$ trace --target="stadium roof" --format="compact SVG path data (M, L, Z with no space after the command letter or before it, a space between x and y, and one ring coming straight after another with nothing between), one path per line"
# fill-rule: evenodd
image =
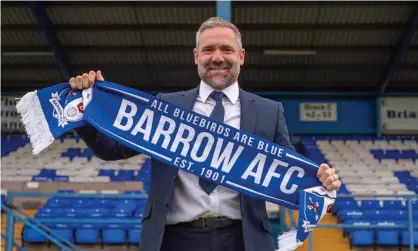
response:
M107 80L149 91L167 91L187 89L196 86L199 80L192 53L196 32L202 22L208 18L216 15L216 2L31 2L2 2L2 32L2 91L20 91L34 89L68 80L72 76L94 69L102 70ZM244 47L247 51L246 61L241 71L240 84L245 90L258 91L374 92L383 89L390 92L409 91L418 92L418 32L416 23L418 18L417 4L413 2L273 2L238 2L232 1L232 21L242 31Z

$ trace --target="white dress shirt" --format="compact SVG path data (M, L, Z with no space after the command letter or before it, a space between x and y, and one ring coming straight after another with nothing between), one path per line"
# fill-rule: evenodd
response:
M218 185L209 196L199 185L199 177L183 170L179 170L178 175L178 180L175 187L173 197L167 216L167 224L175 224L181 222L187 222L204 217L218 217L222 216L234 219L241 219L240 200L239 193L228 188ZM222 102L225 109L224 123L237 129L240 129L240 114L239 87L237 82L222 91L225 95ZM209 117L217 102L209 96L215 90L210 86L201 80L199 88L199 93L194 104L193 111Z

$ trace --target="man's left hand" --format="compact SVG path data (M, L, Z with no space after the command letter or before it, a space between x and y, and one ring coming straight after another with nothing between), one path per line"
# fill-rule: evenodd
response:
M321 164L319 170L318 168L317 176L321 182L324 187L326 187L326 189L330 191L333 190L338 190L341 186L341 182L334 168L330 168L329 165L325 164Z

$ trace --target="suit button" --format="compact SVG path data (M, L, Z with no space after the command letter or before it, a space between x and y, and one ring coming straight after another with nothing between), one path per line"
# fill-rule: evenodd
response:
M167 209L168 205L168 202L164 202L164 205Z
M175 183L178 178L178 176L173 176L172 179L173 184L174 183L174 181Z

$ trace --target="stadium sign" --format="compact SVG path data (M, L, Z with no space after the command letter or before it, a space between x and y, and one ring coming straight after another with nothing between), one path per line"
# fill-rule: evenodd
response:
M337 104L335 103L313 103L301 102L300 105L300 121L333 121L337 121Z
M408 97L385 97L387 98L382 98L380 107L381 121L381 128L383 132L392 133L418 133L418 98Z

